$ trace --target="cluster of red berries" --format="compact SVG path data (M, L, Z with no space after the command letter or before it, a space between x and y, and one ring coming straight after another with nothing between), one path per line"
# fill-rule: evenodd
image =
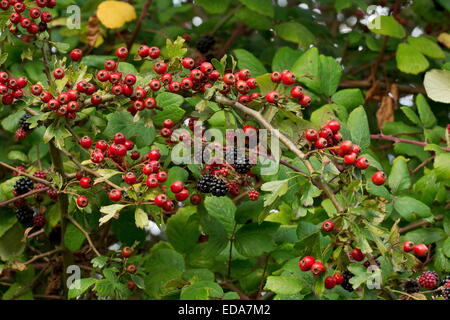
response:
M5 105L12 105L16 99L20 99L23 97L24 93L22 89L26 87L28 83L28 79L25 77L14 78L10 78L7 72L0 72L0 95L2 98L1 102Z
M36 34L47 30L47 23L52 22L52 16L50 12L40 10L44 8L55 8L57 0L35 0L36 7L30 4L27 5L24 0L0 0L0 8L4 11L12 11L9 17L10 24L8 26L9 31L14 34L19 34L19 32L24 35L29 34L27 36Z
M345 164L353 166L361 170L366 170L369 166L369 160L363 156L359 157L361 150L360 146L349 140L342 141L342 134L339 132L340 128L340 123L336 120L330 120L319 130L312 129L307 129L304 134L306 139L311 145L317 149L323 149L327 148L334 154L340 156ZM378 186L382 185L386 182L387 178L385 173L381 171L376 171L372 177L372 182Z
M229 93L233 90L237 91L238 97L238 102L243 104L247 104L252 101L259 98L261 95L257 92L253 92L249 93L249 91L257 87L256 79L253 77L251 77L251 73L249 69L243 69L235 73L225 73L223 77L223 83L222 90L219 92L225 95Z
M275 83L282 83L286 86L294 85L296 81L296 77L290 70L285 70L281 72L276 71L272 72L271 77L271 81ZM310 105L311 101L311 97L309 95L305 94L303 88L300 86L293 86L290 91L290 98L294 99L302 106L306 106ZM267 102L277 104L282 97L277 91L270 91L266 94L265 98Z
M414 251L414 252L418 257L422 257L426 255L428 252L428 247L424 244L423 243L415 244L411 241L404 241L403 245L403 249L405 252L409 252Z
M121 253L122 258L127 259L131 257L134 251L133 248L129 247L130 246L126 246L122 248ZM126 269L127 273L131 274L135 274L137 271L137 267L133 264L129 264ZM128 280L127 282L127 286L130 291L132 291L136 289L137 288L137 284L132 280Z

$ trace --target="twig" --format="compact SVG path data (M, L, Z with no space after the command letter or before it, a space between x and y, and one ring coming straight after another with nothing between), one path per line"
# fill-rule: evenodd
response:
M5 163L0 161L0 165L13 171L19 174L20 175L27 177L35 181L50 187L54 187L53 183L50 182L46 180L35 177L25 172L23 172Z
M52 81L52 80L49 68L49 63L46 50L45 49L45 44L44 44L41 50L42 51L44 66L44 72L46 75L49 86L50 84Z
M261 298L261 294L263 289L264 282L268 267L269 259L270 256L268 254L265 259L263 272L261 281L260 282L258 290L256 297L257 301L258 300Z
M432 156L425 160L415 168L414 169L410 171L410 175L414 175L417 172L424 167L435 158L435 155Z
M67 218L67 219L75 225L85 236L91 248L95 253L98 256L102 256L96 248L89 234L72 216L68 215Z
M429 144L428 142L423 141L419 141L401 138L395 137L391 135L386 135L381 133L379 134L373 134L372 133L371 138L377 140L384 140L391 141L397 143L406 143L421 146L425 146ZM450 147L441 147L442 150L446 151L450 151Z
M40 259L54 254L63 250L61 248L57 248L56 249L37 255L34 256L29 260L24 263L24 265L28 265L34 262L35 261Z
M44 275L44 274L47 269L45 268L43 268L39 273L33 280L23 287L18 291L11 297L11 300L15 300L16 299L26 292L28 290L34 286L42 275ZM47 266L48 268L48 263Z
M8 205L8 204L20 199L33 195L39 193L45 192L51 188L48 187L47 187L40 189L36 189L26 193L13 198L0 203L0 207Z
M430 224L430 222L426 220L421 220L423 221L416 222L402 228L399 228L399 233L403 233L416 228L424 226L428 224ZM444 215L439 215L433 218L435 222L442 220L444 217Z
M250 298L241 291L235 286L231 283L227 281L222 281L224 282L219 282L219 286L220 284L221 286L229 289L232 291L236 292L239 296L241 300L251 300Z
M339 87L342 88L368 88L372 86L371 82L368 80L344 80L340 82ZM398 85L398 89L403 92L410 93L419 93L426 94L425 90L422 86L420 87L412 87L404 85ZM388 86L384 83L379 83L380 87L385 88Z
M151 3L151 0L146 0L143 7L141 14L136 24L135 28L129 41L127 45L128 50L130 50L132 46L135 41L138 34L140 30L144 20L146 17L148 13L148 9Z

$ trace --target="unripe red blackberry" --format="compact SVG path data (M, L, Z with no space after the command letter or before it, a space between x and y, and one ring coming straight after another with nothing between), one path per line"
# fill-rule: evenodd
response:
M420 286L426 289L433 289L437 287L439 283L439 277L437 273L433 271L425 271L427 272L423 272L418 279Z
M38 214L36 214L33 218L33 225L36 227L41 228L45 226L46 222L46 220L44 214L40 213Z

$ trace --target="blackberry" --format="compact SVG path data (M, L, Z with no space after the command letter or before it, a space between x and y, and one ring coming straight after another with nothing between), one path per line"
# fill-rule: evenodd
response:
M42 170L36 170L33 174L33 176L44 180L46 179L46 172Z
M245 174L249 172L252 166L248 157L245 153L240 151L238 155L238 149L234 148L232 149L228 149L226 152L227 156L226 154L227 159L232 158L233 163L231 164L234 164L235 171L241 174ZM231 152L233 152L233 155L230 155Z
M32 117L30 114L26 113L19 119L19 124L20 128L21 128L26 131L30 131L30 124L26 121Z
M213 47L216 42L214 38L215 37L213 37L209 35L205 35L198 39L196 45L197 50L199 50L202 54L206 53Z
M423 272L418 279L420 286L426 289L433 289L437 287L439 283L439 277L437 273L433 271L425 271L427 272Z
M409 280L404 284L404 288L406 292L412 294L410 293L415 293L419 292L420 288L419 283L415 280Z
M343 271L344 280L342 284L341 285L344 289L350 292L352 292L354 290L352 284L348 281L355 275L349 271L345 271L344 273Z
M197 184L197 187L200 192L207 193L211 193L215 196L225 196L228 192L228 187L225 181L210 174L204 174L199 180Z
M25 206L16 210L16 216L18 220L23 226L27 227L32 226L33 222L33 220L34 210L27 206Z
M450 275L446 276L441 282L441 286L443 286L448 282L450 282Z
M447 287L449 288L444 288L446 289L442 290L442 296L443 296L445 300L450 300L450 287Z
M33 225L36 227L41 228L45 226L46 222L45 216L41 213L37 214L33 217Z
M26 177L23 177L16 181L15 185L14 186L14 190L17 195L21 195L26 193L33 189L34 183L32 180Z
M44 22L40 22L38 26L39 27L39 31L42 32L46 31L48 27L47 25L48 24Z

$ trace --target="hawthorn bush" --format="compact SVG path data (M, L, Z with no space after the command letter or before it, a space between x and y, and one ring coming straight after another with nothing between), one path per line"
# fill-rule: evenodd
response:
M449 5L445 0L382 1L346 0L335 1L207 0L186 1L4 0L0 1L0 108L2 147L0 162L0 291L2 299L273 299L277 300L346 299L441 300L449 298L450 248L450 128L448 124L450 96ZM213 128L224 136L222 143L207 136ZM176 155L188 154L190 161L180 162Z

